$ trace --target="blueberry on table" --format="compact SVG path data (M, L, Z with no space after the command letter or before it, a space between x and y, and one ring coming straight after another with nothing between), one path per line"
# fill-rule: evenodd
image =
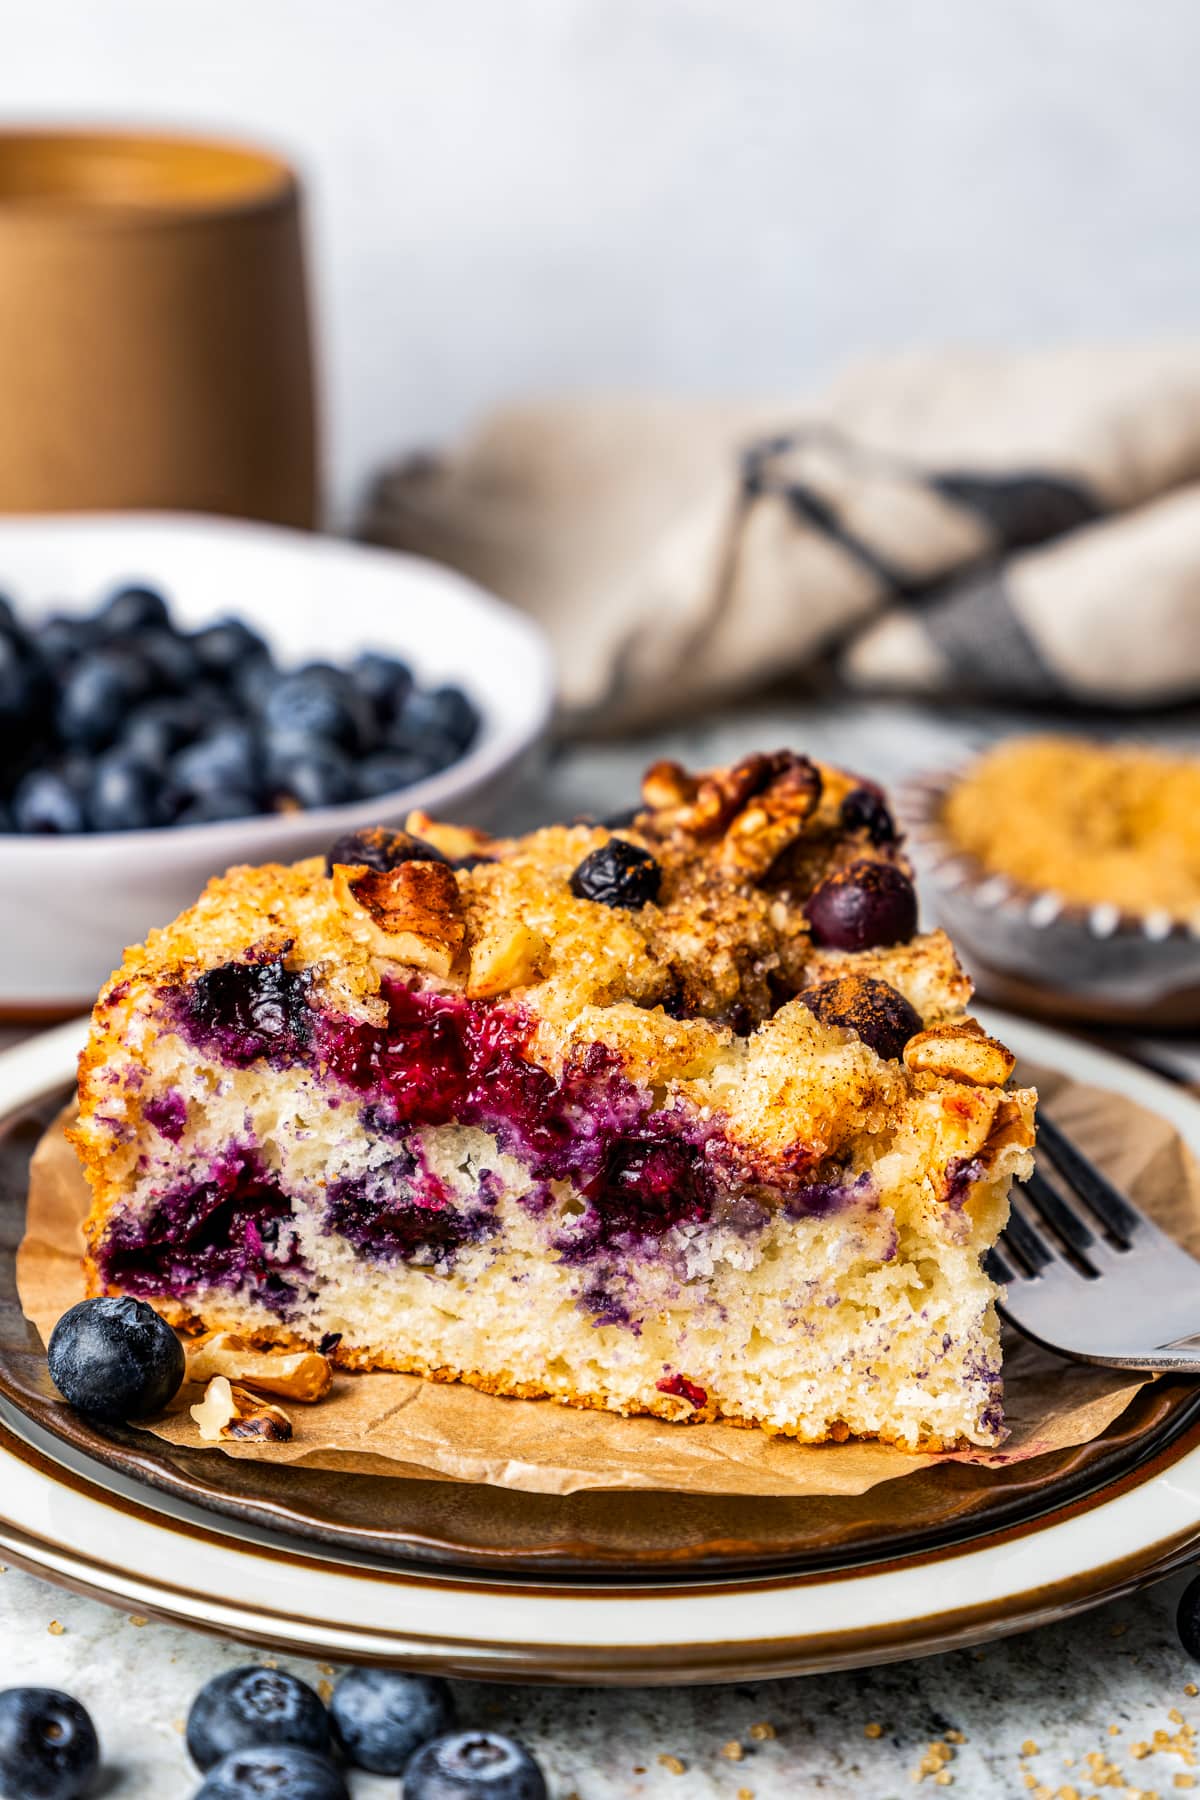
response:
M427 841L407 832L377 826L346 833L337 839L327 852L326 867L329 873L335 864L364 865L378 872L388 872L409 861L429 861L448 864L449 859Z
M1193 1660L1200 1661L1200 1575L1196 1575L1184 1591L1179 1602L1176 1617L1177 1632L1183 1649Z
M192 652L201 668L210 676L223 683L231 680L248 664L271 664L271 653L265 641L245 623L235 618L226 618L193 633L188 640Z
M23 833L45 835L64 835L80 833L88 830L83 796L62 771L51 768L31 769L18 783L12 798L13 823L16 830Z
M329 1717L316 1691L297 1677L285 1671L252 1665L221 1673L206 1683L193 1701L187 1721L186 1738L188 1751L198 1768L205 1772L233 1753L261 1746L292 1746L327 1757L330 1750Z
M817 886L803 908L817 945L837 950L857 951L909 941L917 928L917 900L911 880L899 867L883 861L858 859L835 871Z
M173 1329L145 1302L127 1297L101 1297L81 1301L64 1313L53 1330L47 1354L50 1377L64 1398L82 1414L102 1422L115 1423L148 1417L163 1411L183 1383L185 1368L184 1351Z
M454 1721L454 1704L448 1684L440 1678L380 1668L355 1668L344 1674L335 1687L329 1705L334 1738L353 1767L377 1774L401 1774L417 1749L431 1739L448 1732Z
M95 624L101 635L110 639L129 635L147 628L169 625L169 613L165 600L156 590L140 585L130 585L115 592L95 614Z
M171 809L168 803L160 771L123 746L117 746L96 757L86 801L87 820L92 830L99 832L115 832L155 828L167 822Z
M324 740L352 753L372 748L376 734L373 710L348 674L324 663L312 663L283 678L267 693L262 716L269 732Z
M460 1732L434 1739L419 1749L405 1770L402 1791L404 1800L547 1800L547 1787L539 1766L527 1750L516 1741L488 1730Z
M596 901L607 906L637 909L658 898L661 885L661 869L654 857L647 851L621 838L613 837L582 860L570 878L570 890L576 897Z
M66 745L96 750L114 740L133 706L151 691L154 676L146 663L129 652L111 645L81 658L69 671L59 693L55 719L59 733Z
M0 1791L14 1800L80 1800L94 1790L100 1760L97 1736L88 1712L73 1697L53 1689L29 1687L0 1691Z
M232 1752L212 1768L203 1784L196 1792L193 1800L350 1800L349 1790L341 1774L327 1758L293 1745L259 1745Z

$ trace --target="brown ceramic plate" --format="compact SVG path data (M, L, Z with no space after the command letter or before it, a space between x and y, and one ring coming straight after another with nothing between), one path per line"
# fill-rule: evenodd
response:
M102 1430L83 1421L52 1394L40 1341L22 1314L15 1287L15 1252L22 1233L29 1160L38 1137L66 1098L61 1088L0 1123L0 1394L38 1427L104 1466L172 1498L253 1527L284 1533L336 1554L382 1558L400 1565L589 1581L653 1577L710 1579L757 1571L834 1569L908 1556L1028 1523L1101 1490L1173 1443L1200 1415L1200 1393L1194 1385L1162 1381L1149 1385L1105 1435L1092 1443L993 1471L954 1463L878 1487L859 1498L738 1500L653 1493L585 1493L563 1498L461 1484L280 1469L174 1446L126 1429Z

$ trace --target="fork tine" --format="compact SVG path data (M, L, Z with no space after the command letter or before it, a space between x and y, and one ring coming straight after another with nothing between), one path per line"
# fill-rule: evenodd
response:
M1139 1227L1146 1223L1142 1215L1107 1179L1052 1120L1042 1115L1038 1124L1039 1141L1047 1150L1064 1181L1089 1208L1108 1231L1128 1246Z
M1017 1277L1004 1259L998 1247L994 1246L986 1254L984 1260L984 1269L991 1280L1003 1286L1013 1285Z
M1094 1233L1057 1190L1036 1169L1021 1186L1039 1215L1059 1236L1068 1247L1081 1253L1095 1246L1096 1241Z
M1014 1207L1002 1236L1008 1247L1033 1274L1037 1274L1053 1260L1053 1254L1034 1227Z

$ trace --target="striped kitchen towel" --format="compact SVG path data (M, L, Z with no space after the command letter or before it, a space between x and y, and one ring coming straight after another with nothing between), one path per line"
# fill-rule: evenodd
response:
M564 725L572 731L626 729L698 709L788 677L831 678L853 688L1142 708L1200 695L1200 346L1071 348L1028 354L930 351L856 366L817 401L796 406L655 399L565 399L505 408L450 454L411 456L376 480L361 528L370 540L429 555L457 567L541 619L560 657Z

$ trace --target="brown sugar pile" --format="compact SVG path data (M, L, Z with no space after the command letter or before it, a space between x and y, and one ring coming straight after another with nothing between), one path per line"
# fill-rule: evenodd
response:
M1106 745L1072 738L1041 736L1011 738L980 758L946 798L941 821L952 841L989 871L1085 905L1109 904L1132 914L1165 914L1176 920L1200 921L1200 759L1172 756L1139 746Z

